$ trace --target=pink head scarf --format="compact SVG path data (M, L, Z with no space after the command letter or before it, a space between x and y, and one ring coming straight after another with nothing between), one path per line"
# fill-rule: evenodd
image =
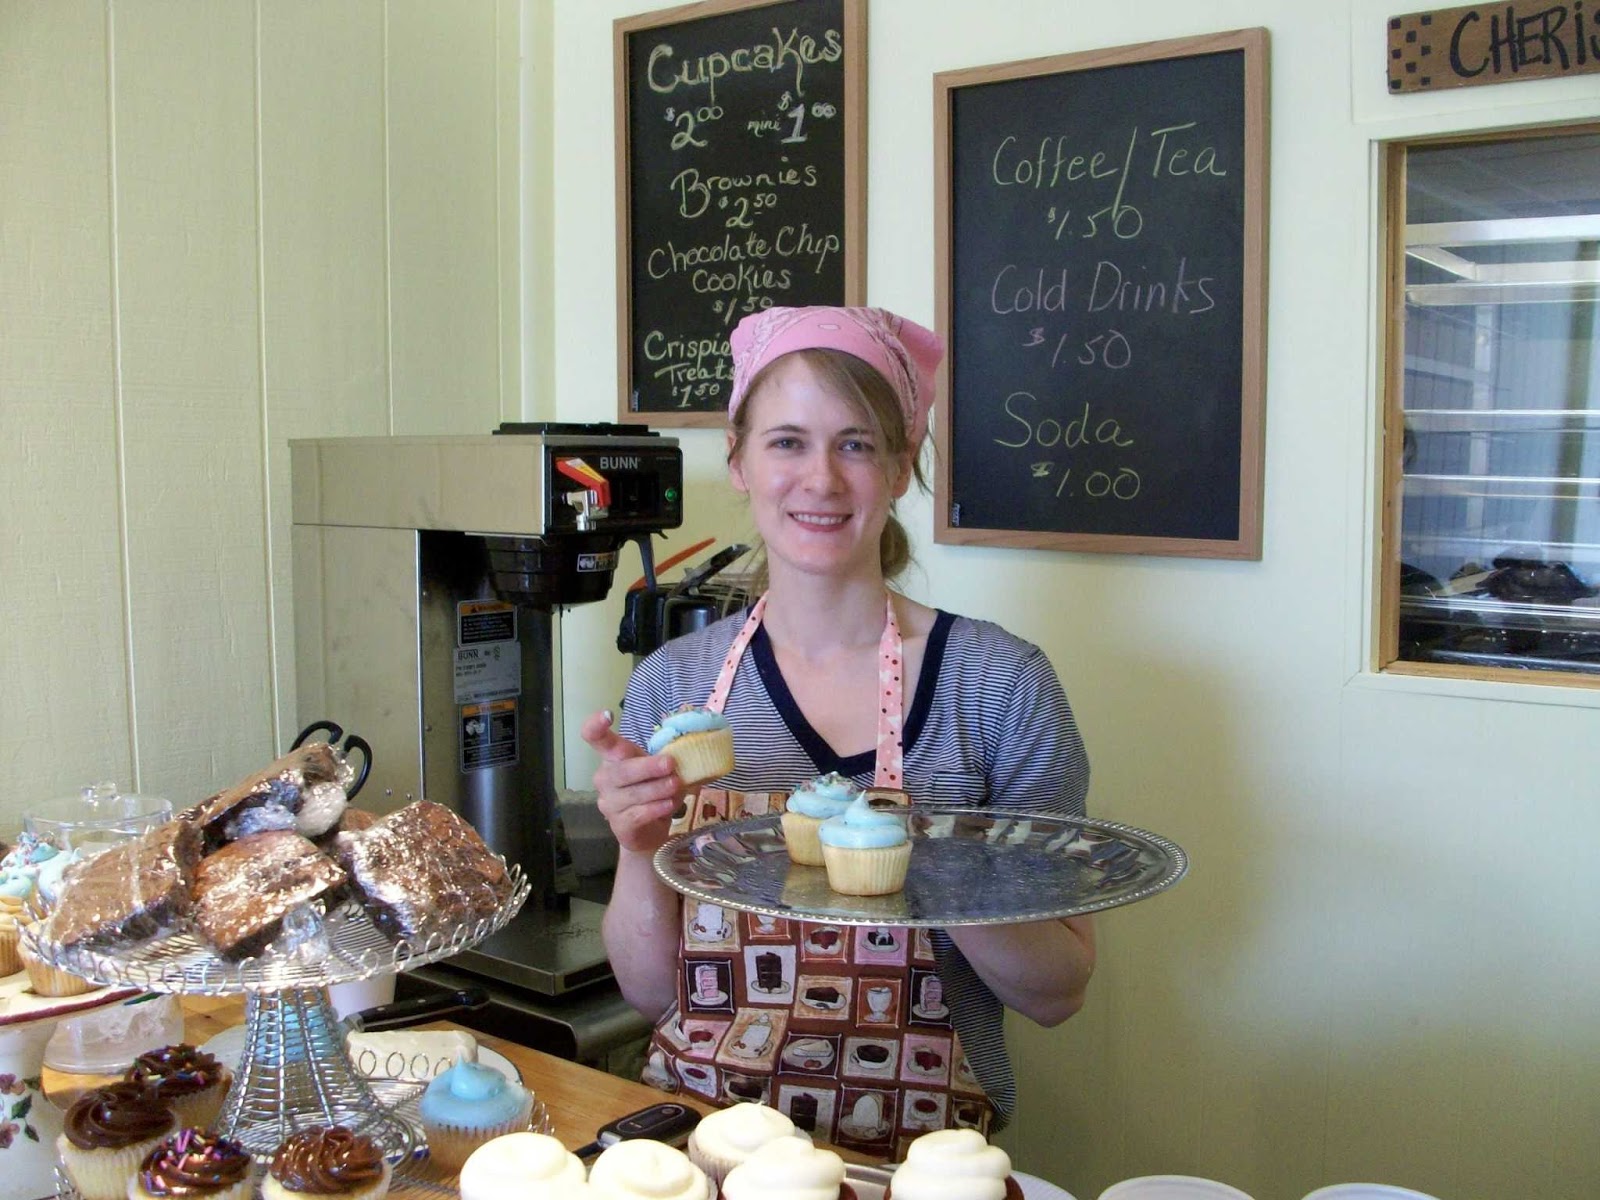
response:
M841 350L866 362L882 375L899 398L906 421L910 448L915 452L925 436L935 389L934 372L945 351L941 338L928 329L881 308L861 307L812 306L799 308L775 307L743 318L730 336L734 375L728 411L730 420L747 397L751 381L764 366L790 352L813 347Z

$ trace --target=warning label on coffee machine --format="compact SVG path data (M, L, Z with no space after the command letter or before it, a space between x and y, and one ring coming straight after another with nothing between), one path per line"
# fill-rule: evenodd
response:
M458 645L462 647L487 643L516 641L516 609L513 604L497 601L470 601L457 603Z
M515 764L518 760L517 704L515 700L507 699L484 704L468 704L459 707L460 766L463 771Z

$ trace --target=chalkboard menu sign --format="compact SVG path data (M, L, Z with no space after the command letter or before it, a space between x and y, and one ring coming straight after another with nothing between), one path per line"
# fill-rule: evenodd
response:
M618 162L617 177L620 420L661 426L719 425L724 418L731 379L728 334L743 316L773 306L862 303L865 291L865 0L714 0L618 20L614 25Z
M1259 28L936 75L937 278L940 329L949 344L937 412L936 540L1079 550L1242 558L1260 558L1266 235L1266 31Z

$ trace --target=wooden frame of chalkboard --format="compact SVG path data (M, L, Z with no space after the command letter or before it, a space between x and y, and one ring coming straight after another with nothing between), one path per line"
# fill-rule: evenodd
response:
M861 304L865 298L866 0L709 0L614 21L619 419L658 426L721 426L724 422L732 369L726 339L740 317L772 305Z
M935 76L937 321L950 350L941 369L936 421L936 541L1034 548L1245 559L1261 558L1265 364L1267 196L1267 31L1248 29L942 73Z

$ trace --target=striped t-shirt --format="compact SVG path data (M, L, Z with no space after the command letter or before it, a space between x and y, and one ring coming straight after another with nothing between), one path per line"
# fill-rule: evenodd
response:
M1060 815L1084 815L1089 779L1088 760L1065 694L1047 657L1039 648L992 624L939 611L930 632L917 685L904 725L904 787L914 802L996 807ZM872 752L840 757L820 738L800 712L780 672L765 628L760 628L740 664L724 710L733 728L737 767L716 785L736 791L787 791L821 773L835 771L871 787L875 763ZM747 610L667 643L634 669L626 691L618 732L642 747L660 717L684 704L705 704L732 643L748 615ZM1004 1037L1002 1005L942 930L932 930L932 940L953 1023L976 1076L996 1108L996 1130L1010 1118L1015 1106L1015 1081Z

